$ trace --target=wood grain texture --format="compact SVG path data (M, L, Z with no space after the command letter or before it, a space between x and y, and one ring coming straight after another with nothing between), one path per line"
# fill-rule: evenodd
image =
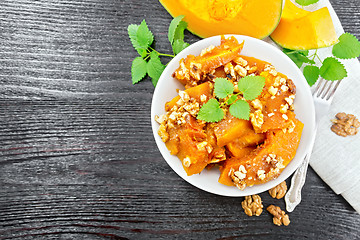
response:
M360 216L346 202L342 197L337 195L310 169L303 193L303 201L290 216L291 224L287 227L277 227L272 224L271 216L265 211L260 217L246 217L241 207L242 198L223 197L210 194L195 188L178 177L163 160L155 144L150 126L150 110L153 87L149 79L133 86L130 79L130 64L136 53L132 48L127 35L127 26L132 23L138 24L145 18L156 38L155 47L161 52L170 53L170 46L167 39L167 31L171 18L158 1L112 0L38 0L1 0L0 5L0 143L0 239L239 239L360 239ZM360 8L358 0L332 1L333 5L346 30L360 38ZM274 200L266 193L261 193L265 205L276 204L284 208L283 200ZM191 43L200 39L186 31L186 40Z

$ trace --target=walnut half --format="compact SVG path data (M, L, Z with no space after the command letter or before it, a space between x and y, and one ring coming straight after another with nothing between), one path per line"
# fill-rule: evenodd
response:
M270 193L271 197L279 199L283 198L285 195L287 190L287 186L285 181L282 182L278 185L274 187L269 190L269 195Z
M242 206L244 210L245 214L246 214L249 216L254 216L252 215L260 216L263 210L263 207L261 197L258 195L254 195L250 196L245 196L245 200L242 202Z
M287 226L290 224L289 216L283 211L280 208L280 207L273 205L269 205L271 206L267 207L267 211L274 216L273 219L273 223L278 226L284 225Z
M341 136L345 137L349 135L354 135L358 133L358 128L360 127L360 123L358 119L352 114L347 114L343 112L339 113L338 113L334 116L337 118L332 120L333 124L331 127L331 130L338 135Z

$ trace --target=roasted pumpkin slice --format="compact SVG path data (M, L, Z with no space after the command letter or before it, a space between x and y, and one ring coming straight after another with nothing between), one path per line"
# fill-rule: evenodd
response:
M207 100L214 97L212 95L212 90L213 86L210 82L206 82L204 83L199 85L191 88L186 89L185 91L189 96L189 97L194 99L198 102L201 103L201 96L205 96ZM172 109L180 98L180 96L179 95L175 97L170 101L165 104L165 110L168 111Z
M181 59L179 68L174 72L173 76L183 84L185 85L192 86L197 85L201 81L205 79L207 73L209 73L217 68L226 64L239 56L245 42L239 43L236 38L232 36L228 38L221 36L221 44L215 47L213 46L206 49L198 56L188 55L185 59Z
M247 186L251 186L255 184L261 184L276 178L294 157L299 144L303 127L303 124L292 115L290 120L294 123L293 127L285 131L279 130L269 131L264 143L254 150L250 152L250 154L238 157L234 157L226 161L220 169L221 173L219 180L220 183L230 186L233 186L234 184L231 178L231 172L239 169L240 165L244 166L246 170L246 178L241 179Z
M313 12L306 11L294 5L290 0L286 0L282 16L279 24L272 34L270 36L276 43L285 48L297 50L303 50L314 49L331 46L338 41L332 20L329 11L326 7L320 9Z
M206 166L209 162L209 154L203 143L206 143L207 135L204 130L204 125L199 123L195 118L188 114L185 118L185 124L179 125L174 125L174 127L168 130L170 137L170 139L165 143L167 147L171 154L177 155L182 162L183 166L188 176L195 174L200 173Z
M221 147L235 140L240 137L244 136L250 133L254 132L253 128L251 124L248 120L239 119L233 116L228 112L223 120L220 121L215 128L215 133L217 140L217 145Z
M169 0L160 0L160 2L170 14L174 17L181 15L185 15L185 20L188 24L189 31L203 38L224 34L238 34L250 36L261 39L266 37L275 29L279 22L282 10L282 0L253 0L249 1L245 0L199 0L195 1L189 0L181 0L177 1Z
M264 107L260 110L263 118L263 124L259 125L253 124L256 133L261 133L265 132L269 130L282 129L286 128L290 126L289 114L291 114L290 110L295 97L296 90L295 86L292 81L283 74L279 73L275 76L270 73L272 71L265 71L259 74L265 78L265 86L261 94L258 98L259 104ZM257 109L252 109L253 114Z

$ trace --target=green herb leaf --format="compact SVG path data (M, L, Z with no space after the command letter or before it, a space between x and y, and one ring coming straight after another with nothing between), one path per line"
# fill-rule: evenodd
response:
M233 94L235 95L231 95L227 101L226 103L229 105L230 105L236 101L237 99L237 95Z
M174 37L174 41L178 39L179 39L183 40L184 38L184 30L187 28L188 24L187 22L183 21L181 21L177 27L175 31Z
M180 39L176 39L172 45L173 51L175 55L176 55L184 49L189 46L189 44Z
M323 65L320 67L320 71L319 72L321 77L322 77L327 80L335 81L336 80L340 80L346 77L347 77L347 72L342 63L341 63L336 59L332 57L328 57L323 61Z
M137 41L139 45L141 48L146 49L151 45L154 39L154 37L151 31L149 30L145 20L143 20L139 26L136 33Z
M134 59L132 63L131 69L132 83L135 84L142 80L145 76L147 72L147 63L142 57L138 57Z
M128 26L128 34L131 42L136 51L138 52L140 56L144 58L147 54L146 49L140 47L140 46L137 39L137 31L139 27L139 25L132 24Z
M265 78L261 76L247 76L243 78L241 78L238 82L238 88L243 95L243 97L247 100L252 100L254 99L261 94L262 91L265 84Z
M240 119L249 120L250 108L249 104L246 101L242 100L238 100L230 106L229 110L231 114L232 115L237 118Z
M312 66L308 65L304 67L303 72L304 75L307 81L310 86L313 86L318 79L319 75L319 71L320 71L319 67L315 66Z
M170 43L173 44L175 35L175 33L180 23L184 17L184 15L179 15L181 16L178 16L172 20L169 26L168 34L168 38ZM181 38L176 38L179 39Z
M224 78L217 78L215 79L214 90L215 96L221 99L225 98L230 94L232 94L234 90L234 86L231 81L228 80Z
M300 69L304 62L305 63L315 64L315 62L307 57L309 51L305 50L295 50L285 49L284 47L283 51Z
M353 35L349 33L343 33L339 38L339 42L333 46L332 52L334 56L339 58L342 59L347 59L359 57L360 53L360 43L357 38Z
M296 0L295 2L302 6L307 6L318 2L320 0Z
M150 55L150 59L147 64L147 71L148 75L152 78L152 82L155 87L165 67L161 62L159 56L156 52L151 52Z
M206 103L201 107L199 112L196 118L207 122L218 122L224 118L224 112L220 107L220 106L219 102L215 99L209 99L207 103Z

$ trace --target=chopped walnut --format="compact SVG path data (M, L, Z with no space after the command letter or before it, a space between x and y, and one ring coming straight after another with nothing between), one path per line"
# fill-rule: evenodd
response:
M239 167L239 171L234 171L234 169L231 169L229 173L229 175L233 182L236 187L240 190L244 190L246 186L246 182L242 179L245 179L246 175L246 169L245 172L240 171L240 169Z
M347 114L343 112L336 114L336 119L331 120L333 123L332 127L331 125L331 130L338 135L341 136L345 137L349 135L356 135L358 132L358 128L360 127L360 123L358 119L352 114Z
M291 125L287 128L289 129L287 129L289 133L292 133L294 130L296 126L294 122L292 120L290 121Z
M236 79L235 70L231 62L227 63L224 67L224 70L226 74L230 74L232 78Z
M190 80L190 73L189 69L185 66L184 59L181 59L179 65L180 63L180 65L179 69L174 72L174 77L176 77L178 79Z
M242 208L243 208L246 215L250 216L257 215L255 216L260 216L263 210L263 207L261 197L258 195L254 195L250 196L245 196L245 200L243 201L242 202Z
M268 90L268 91L272 96L276 95L276 94L278 90L279 89L272 86L270 86Z
M157 115L155 115L155 121L159 123L160 124L164 124L167 120L167 115L165 114L163 114L159 116Z
M248 73L251 74L257 71L257 67L255 66L253 66L248 69Z
M262 110L263 106L260 100L258 99L256 99L252 101L251 104L255 109L259 109Z
M266 66L265 64L264 71L268 71L271 75L276 76L277 76L277 71L276 71L274 66L267 64Z
M296 93L296 87L292 80L291 79L287 79L286 81L286 85L288 86L291 93L294 94Z
M189 157L185 157L183 160L183 165L186 167L190 167L191 163L191 159Z
M237 64L243 66L241 67L245 67L248 63L246 60L241 57L237 57L239 58L235 58L233 61Z
M258 170L257 173L257 175L260 180L264 180L266 176L265 174L265 170Z
M159 126L158 133L161 138L163 142L167 142L169 139L169 135L166 130L166 126L163 124L162 124Z
M286 84L286 79L281 77L282 76L277 76L274 81L274 87L280 87L278 86Z
M201 102L205 102L207 100L207 96L204 94L203 93L200 97L200 100Z
M282 182L278 185L274 187L269 190L269 194L274 198L280 199L284 197L286 193L287 189L287 186L285 181Z
M273 223L278 226L284 225L287 226L290 224L289 216L277 206L271 205L268 208L267 206L267 211L274 216L273 219Z
M290 107L293 103L295 98L295 95L290 95L290 96L285 98L285 100L289 105Z
M194 79L198 81L202 79L202 70L201 72L202 65L199 63L192 63L194 62L190 63L190 74Z
M202 151L206 150L206 146L209 144L205 141L204 141L202 142L201 142L196 145L198 150Z
M281 114L282 113L286 113L289 108L289 105L288 104L284 104L282 105L281 105L279 110Z
M257 110L253 113L250 113L250 118L251 122L254 127L261 128L261 127L264 122L263 118L263 114L262 114L261 110Z
M243 67L239 65L236 65L234 68L234 69L241 77L245 77L247 74L247 70Z

